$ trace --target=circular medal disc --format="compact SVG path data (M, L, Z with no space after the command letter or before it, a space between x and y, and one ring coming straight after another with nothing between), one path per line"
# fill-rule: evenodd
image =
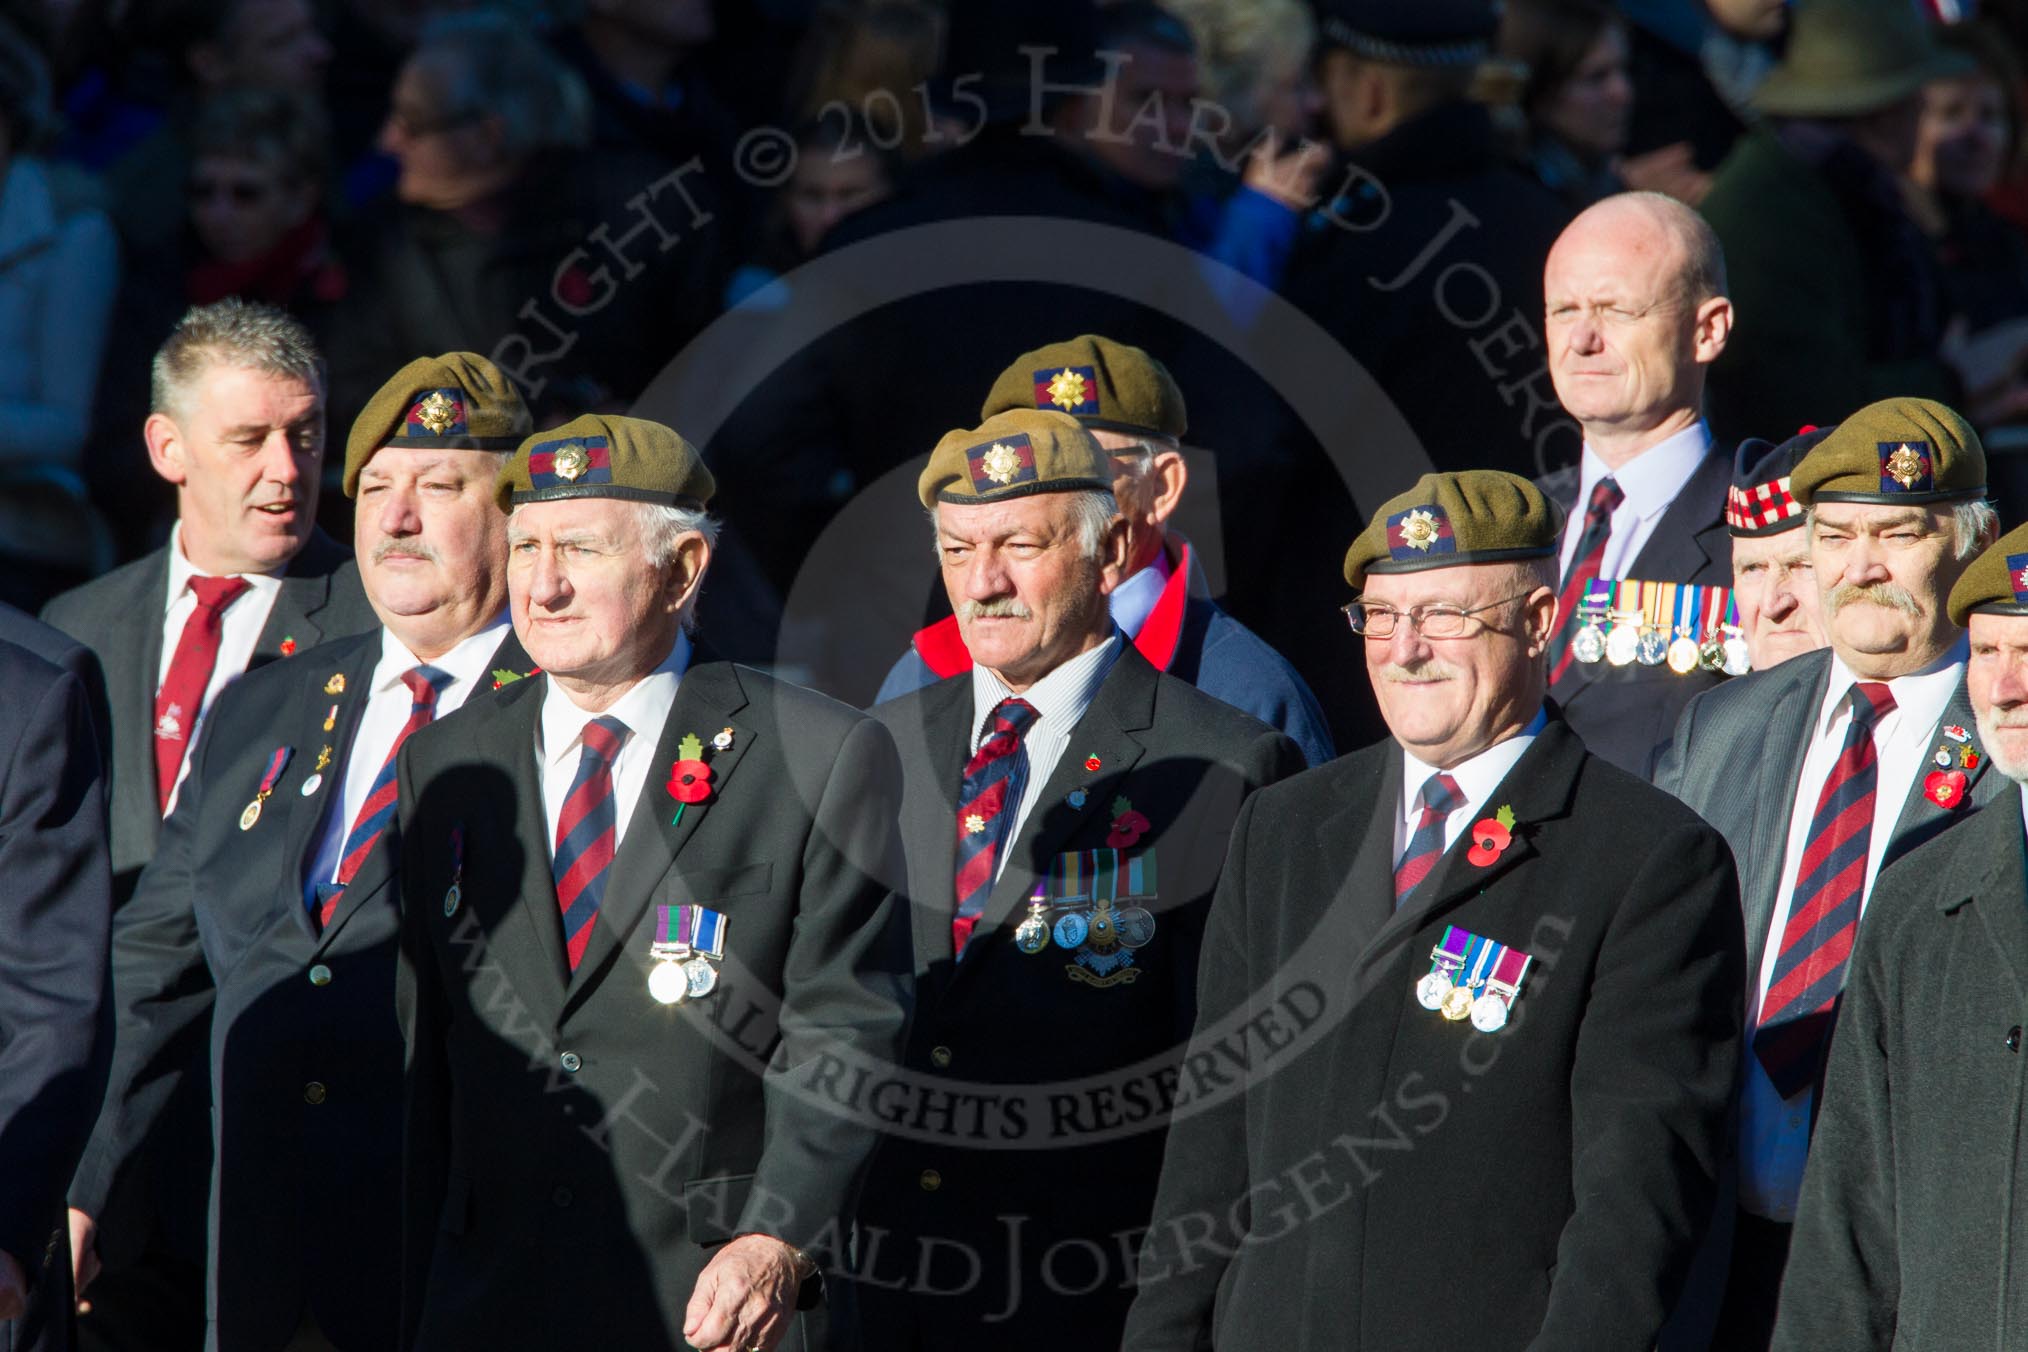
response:
M1699 652L1699 662L1703 670L1714 672L1723 671L1724 651L1723 643L1715 638L1709 638L1701 646Z
M700 999L712 992L716 987L718 976L715 966L708 960L702 957L696 957L683 964L682 970L687 986L687 994L694 999Z
M1613 666L1626 666L1634 661L1638 653L1640 638L1637 628L1629 623L1619 623L1614 626L1606 640L1606 661Z
M1156 928L1156 922L1151 913L1144 908L1136 906L1121 910L1114 916L1114 927L1120 943L1131 949L1139 949L1151 940Z
M1441 1002L1440 1009L1444 1018L1453 1021L1463 1020L1470 1014L1472 998L1469 988L1462 986L1455 986L1446 993Z
M1670 644L1666 654L1668 666L1678 674L1689 674L1697 669L1699 662L1699 649L1695 641L1687 637L1679 637Z
M1487 994L1481 996L1472 1003L1470 1014L1473 1026L1481 1033L1494 1033L1504 1027L1508 1019L1508 1010L1506 1001L1495 995Z
M687 992L686 976L681 966L672 960L666 959L658 962L651 972L648 981L648 989L651 997L659 1003L670 1005L682 1002Z
M1752 669L1748 647L1743 637L1728 637L1724 642L1724 654L1723 669L1728 675L1737 676L1746 674Z
M1571 652L1576 661L1589 664L1596 663L1604 659L1607 653L1608 641L1602 628L1593 620L1582 626L1574 636L1571 643Z
M1432 971L1421 978L1416 987L1417 1001L1426 1009L1437 1012L1444 1006L1446 998L1454 987L1449 977L1439 972Z
M443 910L445 917L452 917L458 909L461 901L461 888L459 884L454 882L448 889L444 897Z
M321 785L322 779L321 774L314 773L304 781L299 790L302 796L307 797L312 796Z
M1047 946L1049 939L1048 927L1039 917L1031 916L1021 922L1015 933L1016 944L1023 952L1031 955L1040 952Z
M1954 760L1947 749L1939 749L1932 758L1939 767L1949 769Z
M1662 633L1657 630L1643 631L1638 640L1637 657L1640 664L1649 666L1660 665L1666 660L1668 645Z
M257 797L247 805L240 816L238 826L241 831L250 830L260 818L262 810L262 801Z
M1053 936L1058 946L1067 949L1074 949L1083 946L1089 932L1089 924L1082 915L1073 913L1062 916L1056 922L1053 928Z

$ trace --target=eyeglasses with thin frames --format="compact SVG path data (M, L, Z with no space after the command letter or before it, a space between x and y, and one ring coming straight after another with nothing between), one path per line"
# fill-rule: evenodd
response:
M1356 599L1341 607L1354 633L1364 638L1385 639L1392 637L1400 620L1405 619L1427 638L1438 639L1461 638L1477 632L1486 622L1473 623L1471 618L1483 612L1524 598L1532 592L1524 592L1468 608L1439 603L1414 606L1405 611Z

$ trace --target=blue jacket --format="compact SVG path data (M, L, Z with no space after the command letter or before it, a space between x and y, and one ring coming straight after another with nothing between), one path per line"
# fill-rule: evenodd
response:
M1195 577L1191 549L1179 540L1172 546L1179 552L1162 596L1144 624L1129 639L1154 666L1281 731L1297 744L1310 767L1324 765L1336 755L1325 718L1314 695L1285 658L1206 596L1201 578ZM972 663L954 615L917 632L910 648L890 670L874 701L881 704L969 669Z

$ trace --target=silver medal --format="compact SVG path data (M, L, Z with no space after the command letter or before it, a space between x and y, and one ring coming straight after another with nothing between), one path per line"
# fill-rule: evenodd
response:
M1084 945L1089 933L1089 924L1083 915L1072 913L1059 917L1053 928L1053 937L1058 946L1067 949L1075 949Z
M673 1005L683 1002L687 989L687 983L683 969L674 959L664 958L656 963L648 978L648 990L653 999L664 1005Z
M1416 987L1416 995L1419 1003L1427 1010L1434 1011L1441 1009L1454 984L1449 974L1441 971L1432 971L1421 978Z
M700 999L710 994L716 987L718 976L715 966L708 960L702 957L696 957L683 964L682 969L688 996L693 999Z
M1147 909L1136 905L1119 911L1114 918L1114 928L1120 943L1130 949L1138 949L1146 945L1152 938L1156 928L1155 919Z

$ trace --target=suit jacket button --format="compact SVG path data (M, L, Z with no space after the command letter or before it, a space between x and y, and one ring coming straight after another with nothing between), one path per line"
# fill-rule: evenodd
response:
M922 1190L928 1192L938 1191L942 1184L941 1174L935 1169L926 1169L920 1174L919 1183Z
M322 1082L312 1081L305 1086L303 1096L306 1103L313 1105L319 1105L325 1102L327 1095L327 1088Z
M936 1046L930 1053L930 1059L933 1066L939 1069L944 1069L949 1067L952 1061L952 1052L948 1046Z
M308 979L312 985L320 987L327 985L331 982L333 975L330 966L320 963L309 968Z
M2018 1052L2021 1045L2023 1028L2017 1025L2011 1028L2006 1036L2006 1047L2011 1052Z
M568 1208L573 1203L573 1192L567 1187L559 1186L552 1191L552 1203L559 1208Z
M575 1073L581 1069L582 1065L581 1057L576 1052L566 1051L560 1055L560 1065L566 1072Z

